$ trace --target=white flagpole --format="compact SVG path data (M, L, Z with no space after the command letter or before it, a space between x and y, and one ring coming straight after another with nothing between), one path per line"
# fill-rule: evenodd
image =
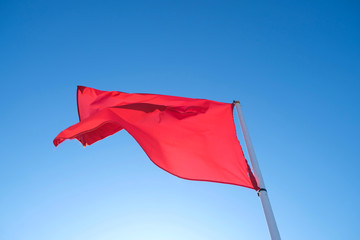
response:
M281 240L280 235L271 206L267 192L264 182L254 150L252 144L246 125L239 101L234 101L241 127L244 137L250 160L255 177L257 180L260 189L258 192L258 196L260 197L264 212L268 227L272 240Z

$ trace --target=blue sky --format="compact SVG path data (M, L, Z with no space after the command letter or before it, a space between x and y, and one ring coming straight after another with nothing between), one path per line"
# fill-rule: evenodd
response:
M270 239L259 198L253 190L229 185L189 181L177 178L156 167L125 130L84 149L77 141L66 141L56 149L52 144L53 138L62 130L78 121L76 109L76 85L82 85L105 90L154 93L209 99L226 102L240 99L281 234L283 239L357 239L360 232L358 226L360 209L358 203L359 137L360 24L359 3L353 1L82 1L0 1L0 77L2 85L1 137L0 180L0 239L31 240L101 240L120 239L131 240L148 239L165 240Z

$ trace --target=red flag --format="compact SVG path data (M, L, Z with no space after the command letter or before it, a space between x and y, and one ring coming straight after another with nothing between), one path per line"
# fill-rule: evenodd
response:
M62 131L53 141L55 146L67 139L78 139L84 146L90 145L123 129L133 136L148 156L157 166L170 173L181 178L192 180L207 181L238 185L258 190L257 183L245 158L238 140L233 119L233 104L224 103L201 99L195 99L162 95L148 94L132 94L114 91L102 91L91 88L79 86L77 92L77 100L80 122Z

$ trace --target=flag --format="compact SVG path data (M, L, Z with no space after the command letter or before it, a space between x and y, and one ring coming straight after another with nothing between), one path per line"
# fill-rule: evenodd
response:
M127 131L139 144L153 163L162 169L178 177L190 180L206 181L232 184L258 190L259 188L244 155L236 135L235 125L233 119L233 104L219 102L202 99L196 99L163 95L128 93L113 91L103 91L87 87L78 86L77 93L77 101L78 111L80 122L61 132L52 142L57 146L66 139L77 139L85 146L90 145L123 129Z

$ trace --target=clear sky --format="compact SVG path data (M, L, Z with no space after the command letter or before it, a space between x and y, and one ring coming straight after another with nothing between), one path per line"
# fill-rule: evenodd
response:
M76 85L82 85L105 90L164 94L229 102L240 99L282 238L294 240L315 239L359 239L359 192L357 188L359 164L360 6L357 1L100 1L1 1L0 2L0 78L1 82L0 197L0 240L7 240L185 240L255 240L270 239L259 199L254 190L230 185L182 180L154 166L129 134L123 131L84 149L78 141L66 141L56 149L52 144L53 138L62 130L78 121L76 105Z

